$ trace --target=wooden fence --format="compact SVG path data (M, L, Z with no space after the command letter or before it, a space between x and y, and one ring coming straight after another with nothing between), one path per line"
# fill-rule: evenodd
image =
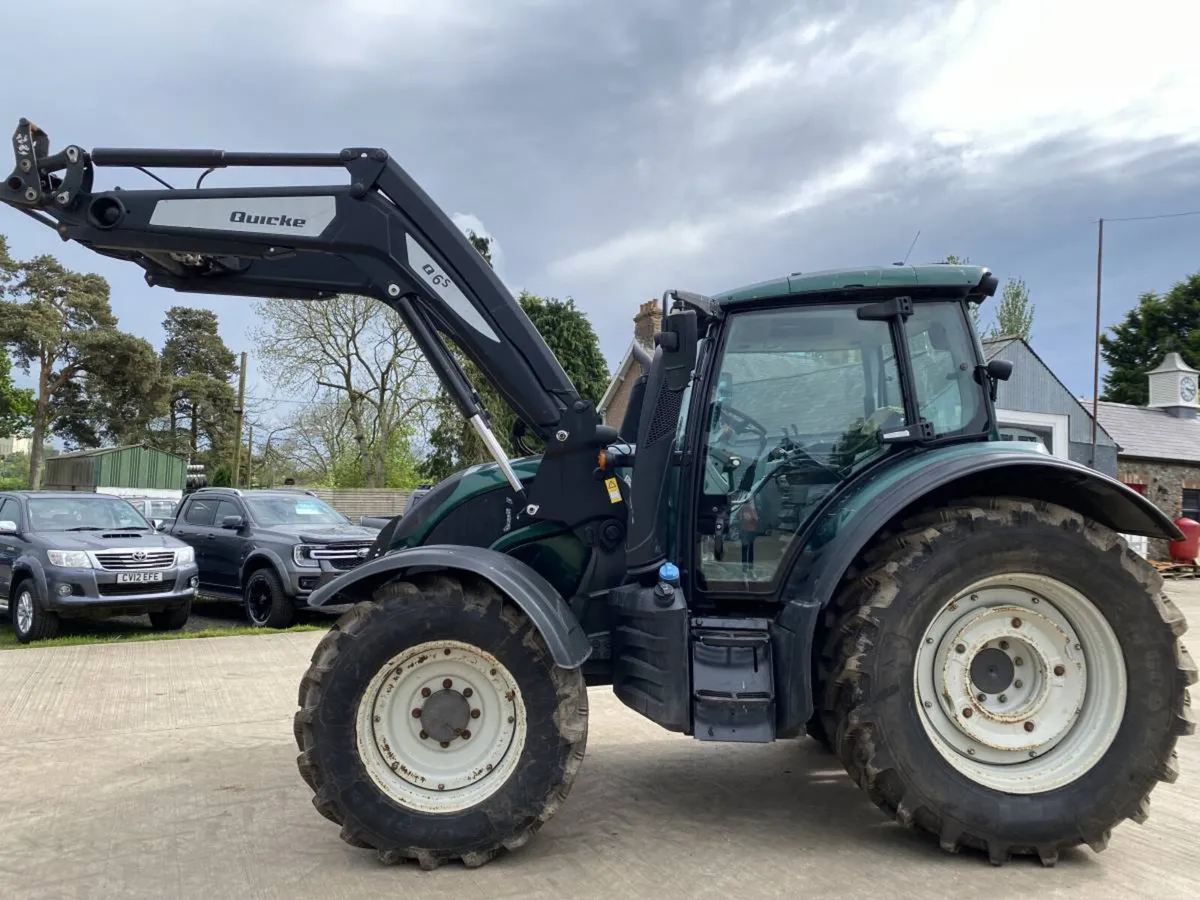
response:
M303 490L310 490L325 502L357 523L360 516L392 516L402 513L412 491L405 490L383 489L339 489L307 487Z

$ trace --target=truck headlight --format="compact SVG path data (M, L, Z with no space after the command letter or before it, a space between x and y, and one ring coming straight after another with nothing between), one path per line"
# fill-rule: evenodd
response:
M293 558L296 565L300 567L319 567L319 562L311 557L312 546L300 544L293 547Z
M50 564L57 567L74 568L92 568L91 562L87 552L74 550L47 550L47 556Z
M181 548L177 548L175 560L177 566L189 565L195 561L195 552L193 547L189 546Z

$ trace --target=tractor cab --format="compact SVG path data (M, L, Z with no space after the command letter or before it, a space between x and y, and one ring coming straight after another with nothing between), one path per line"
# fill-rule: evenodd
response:
M650 364L641 409L633 476L633 519L662 530L654 545L671 549L698 591L773 593L815 516L848 487L896 457L939 446L986 441L995 436L994 412L989 399L995 381L1009 376L1005 366L986 367L967 309L995 290L995 277L981 267L941 265L794 276L728 293L704 305L686 298L664 317L666 340ZM695 376L675 397L657 370L691 363ZM633 526L630 570L648 570L660 564L667 554L639 554L637 525ZM679 404L670 435L670 452L661 451L663 413ZM677 541L684 511L691 513L690 540ZM675 317L694 317L697 326L677 327ZM642 516L642 504L660 506L653 518ZM678 338L696 331L695 349Z

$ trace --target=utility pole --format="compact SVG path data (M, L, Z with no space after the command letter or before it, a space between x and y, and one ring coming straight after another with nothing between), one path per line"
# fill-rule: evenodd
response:
M1099 364L1101 341L1102 264L1104 225L1104 219L1100 218L1098 224L1097 265L1096 276L1095 339L1093 373L1093 392L1091 434L1091 452L1090 463L1092 467L1096 467L1097 439L1097 427L1099 380Z
M247 444L248 448L246 486L248 490L253 488L252 478L253 470L253 432L254 428L251 422L248 427L248 435Z
M233 487L239 487L239 477L241 450L241 444L244 416L244 405L246 380L247 354L244 350L240 356L239 388L237 405L235 409L237 423L234 444L232 477L231 482Z

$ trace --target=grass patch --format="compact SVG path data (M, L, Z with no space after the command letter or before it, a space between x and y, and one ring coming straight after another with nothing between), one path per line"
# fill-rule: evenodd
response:
M247 626L220 627L188 631L162 632L135 630L110 630L64 634L52 639L23 644L18 641L15 632L10 628L0 628L0 650L52 647L163 640L175 640L317 631L327 630L331 625L301 623L285 629L264 629Z

